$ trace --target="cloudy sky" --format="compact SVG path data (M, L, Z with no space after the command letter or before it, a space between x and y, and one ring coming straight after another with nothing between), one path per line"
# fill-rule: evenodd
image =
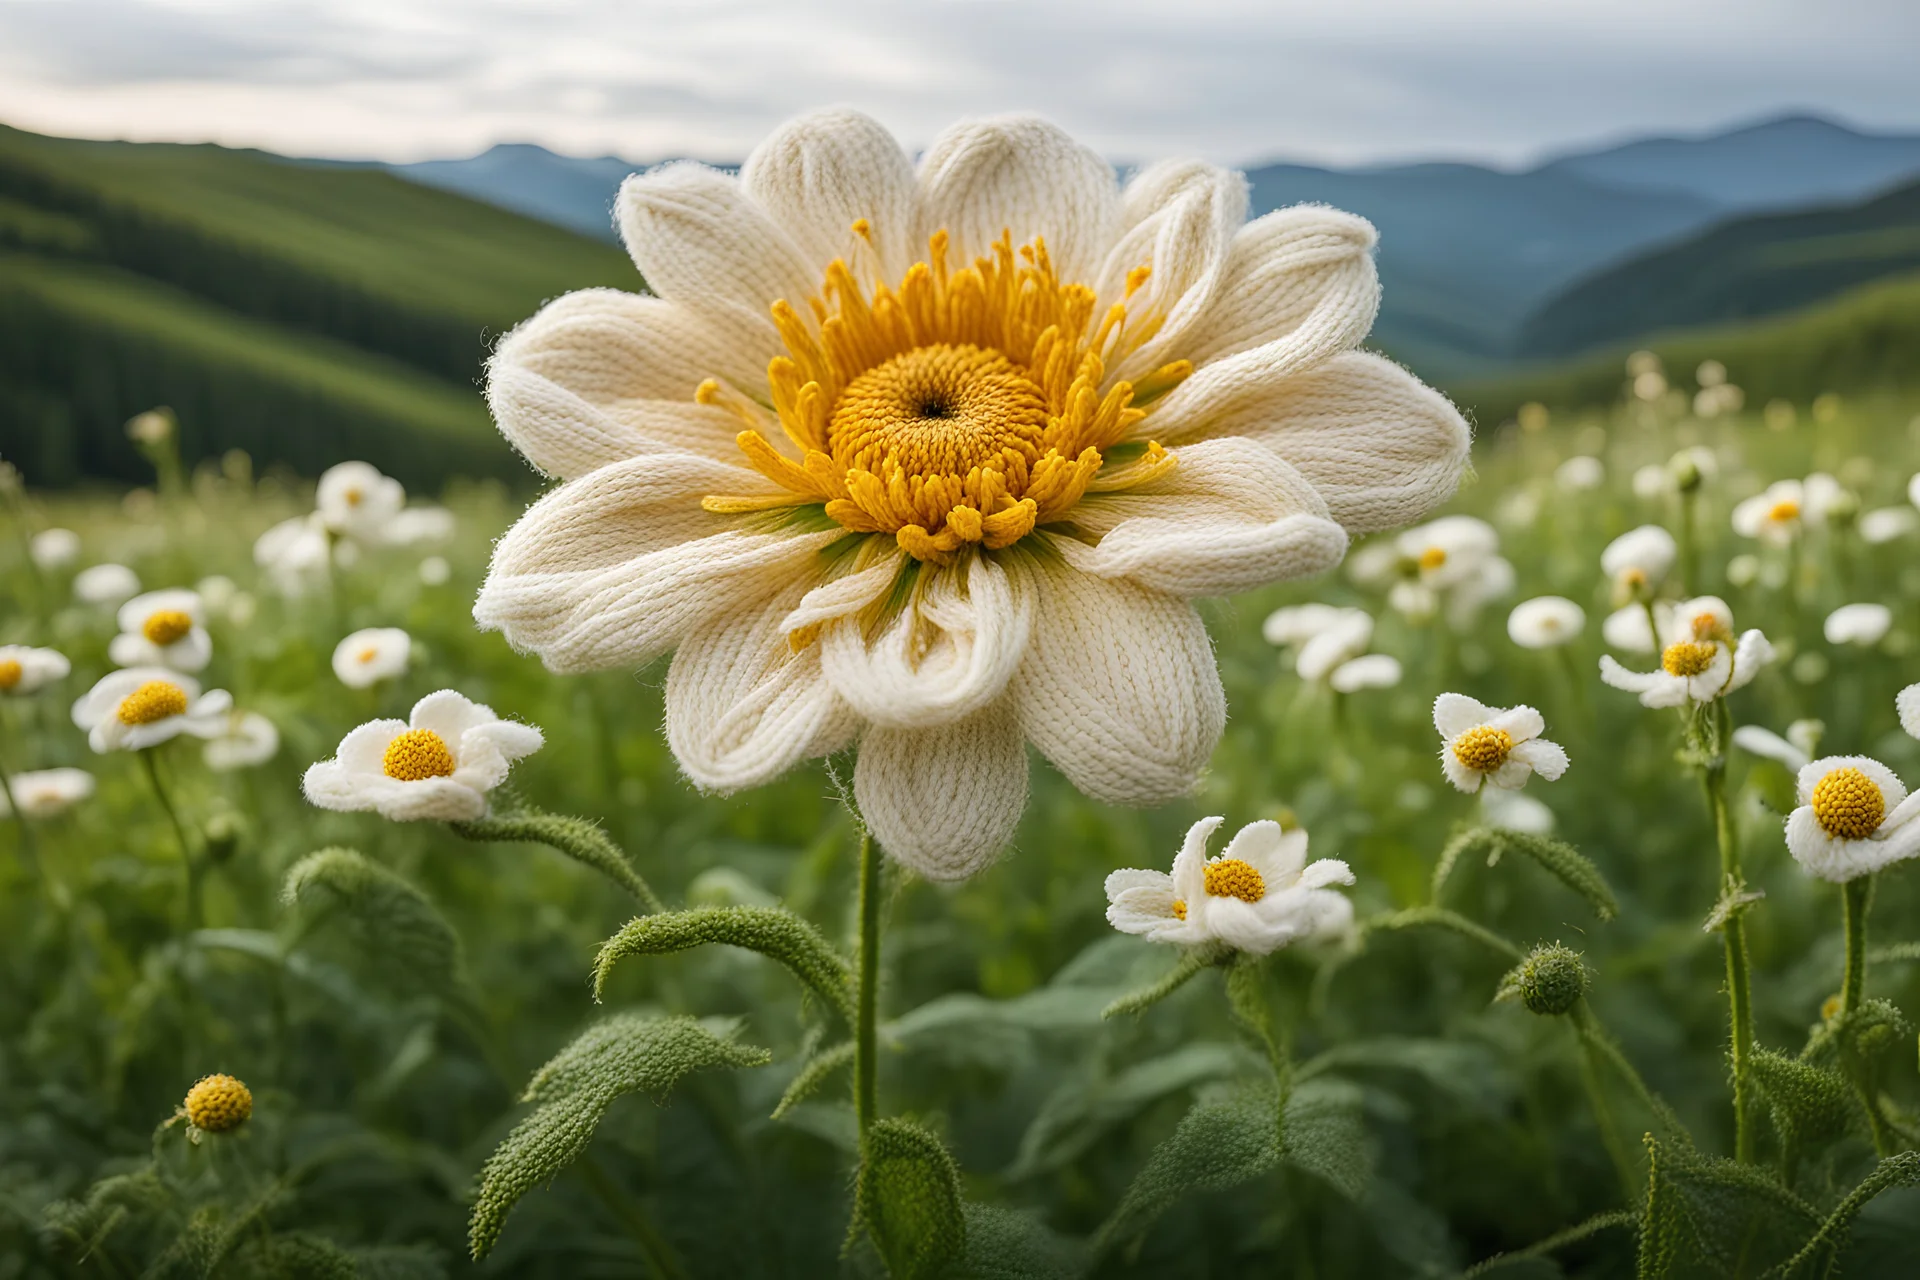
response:
M471 154L496 141L536 141L573 154L738 158L777 120L809 106L846 102L872 112L915 147L956 116L1020 109L1046 113L1119 160L1183 153L1237 163L1276 157L1348 163L1436 155L1516 164L1563 147L1649 132L1699 132L1789 109L1815 109L1869 129L1920 131L1920 3L1910 0L1094 0L141 0L0 0L0 122L77 136L212 141L311 155L403 160Z

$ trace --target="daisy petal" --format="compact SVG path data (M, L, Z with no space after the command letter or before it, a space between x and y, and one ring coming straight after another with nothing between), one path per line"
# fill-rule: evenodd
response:
M1434 706L1434 722L1439 735L1449 743L1463 734L1490 721L1494 714L1494 710L1466 695L1449 692L1437 696Z
M806 114L784 124L756 148L741 170L742 188L782 227L820 275L836 257L859 264L864 246L851 228L857 219L865 219L882 279L898 280L925 251L925 240L916 241L916 183L911 162L889 132L871 117L847 108L831 108Z
M1543 739L1536 738L1517 744L1512 751L1512 758L1524 763L1545 780L1552 781L1563 775L1570 763L1565 750L1557 744Z
M966 878L987 866L1011 838L1027 796L1027 764L1018 724L1003 700L960 722L919 730L874 726L863 738L855 769L854 791L863 818L887 854L931 880L950 881Z

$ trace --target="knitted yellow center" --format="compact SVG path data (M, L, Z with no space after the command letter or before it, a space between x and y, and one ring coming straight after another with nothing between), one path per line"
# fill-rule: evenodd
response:
M1446 565L1448 554L1444 548L1436 546L1430 546L1423 550L1418 559L1419 566L1424 571L1432 572Z
M408 782L430 778L451 776L456 768L451 751L443 739L432 730L412 729L398 735L391 742L383 755L382 768L387 777Z
M1730 640L1731 632L1727 625L1717 616L1710 612L1703 612L1696 615L1691 622L1691 632L1696 641Z
M343 492L343 500L351 508L357 508L364 501L364 493L357 487L350 487Z
M184 689L170 682L157 680L144 683L123 699L117 709L117 717L124 725L135 726L151 724L172 716L184 714L188 705L188 699Z
M244 1083L231 1075L217 1074L204 1077L191 1088L184 1101L184 1108L189 1122L199 1129L214 1133L232 1130L251 1116L252 1094Z
M1106 382L1106 369L1160 331L1159 315L1131 322L1124 298L1100 312L1092 288L1060 280L1041 239L1016 250L1008 233L971 266L949 269L945 230L930 237L928 259L909 268L896 288L877 281L868 294L843 259L828 266L820 295L805 300L810 320L784 298L771 311L787 352L768 364L769 397L790 451L774 447L766 414L749 399L708 379L695 393L699 403L726 407L747 426L735 439L752 466L786 492L775 497L711 495L703 503L710 512L738 512L818 504L829 518L851 531L888 535L918 560L945 563L964 547L1004 548L1042 524L1062 520L1086 492L1129 488L1169 471L1175 460L1154 441L1125 463L1110 465L1106 453L1137 436L1146 408L1192 373L1188 360L1164 364L1136 383ZM1126 278L1129 299L1150 276L1143 265ZM862 219L853 231L870 244L872 228Z
M1505 764L1514 745L1512 735L1504 730L1491 726L1482 725L1466 731L1455 738L1450 746L1457 761L1467 768L1484 773L1494 772Z
M1880 789L1861 769L1843 766L1823 776L1813 789L1810 801L1816 820L1829 835L1845 839L1864 839L1878 829L1885 815L1885 799Z
M1186 902L1182 899L1175 899L1172 904L1172 913L1176 919L1184 921L1187 917L1188 911Z
M0 690L11 690L19 685L23 677L23 666L19 660L11 658L0 659Z
M193 626L192 617L184 611L168 609L156 611L147 618L142 627L142 634L153 644L161 646L171 645L189 634Z
M1205 890L1210 896L1233 897L1249 903L1257 903L1265 894L1264 880L1253 866L1241 859L1223 858L1208 862L1204 871Z
M1707 670L1719 652L1717 644L1697 642L1681 642L1670 645L1662 652L1661 667L1670 675L1686 678L1698 675Z
M1772 505L1767 514L1768 521L1783 523L1797 519L1801 511L1800 503L1793 500L1782 500Z

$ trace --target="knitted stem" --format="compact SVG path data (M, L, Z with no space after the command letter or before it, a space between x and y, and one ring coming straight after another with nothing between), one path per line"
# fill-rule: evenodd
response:
M1750 1111L1750 1061L1753 1036L1749 962L1741 913L1731 913L1722 927L1725 949L1731 1025L1731 1059L1735 1121L1735 1159L1748 1164L1754 1159L1754 1137ZM1717 754L1704 770L1708 808L1715 827L1723 886L1736 883L1740 876L1738 850L1725 797L1725 756ZM1724 706L1716 706L1716 714L1724 716Z
M1605 1093L1602 1078L1603 1055L1592 1039L1582 1033L1576 1021L1575 1031L1582 1049L1581 1066L1582 1078L1602 1141L1619 1179L1626 1204L1635 1204L1639 1198L1637 1174Z
M155 749L149 748L138 753L142 760L148 780L157 800L170 822L178 843L184 874L185 911L186 929L191 930L200 928L203 917L199 868L183 825L159 773Z
M657 914L665 910L663 902L633 867L626 855L600 828L583 819L551 814L531 808L508 814L449 824L456 834L472 841L526 842L544 844L610 878L638 899L649 913Z
M868 1132L877 1112L877 993L880 945L880 850L870 834L862 833L858 877L859 940L856 1003L854 1098L862 1155L864 1160Z
M1871 873L1846 882L1843 886L1845 948L1845 966L1841 996L1841 1011L1843 1015L1852 1013L1858 1009L1863 998L1866 967L1867 916L1871 904L1874 880Z

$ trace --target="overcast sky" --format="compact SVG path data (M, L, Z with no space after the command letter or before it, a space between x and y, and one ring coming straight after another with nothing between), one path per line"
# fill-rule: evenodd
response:
M1434 155L1516 164L1559 149L1649 132L1700 132L1790 109L1812 109L1869 129L1920 131L1920 0L1047 0L0 0L0 121L42 131L93 137L217 141L307 155L403 160L471 154L497 141L536 141L572 154L738 159L778 120L811 106L845 102L872 112L915 148L957 116L1021 109L1042 111L1118 160L1193 153L1229 163L1281 158L1347 163Z

